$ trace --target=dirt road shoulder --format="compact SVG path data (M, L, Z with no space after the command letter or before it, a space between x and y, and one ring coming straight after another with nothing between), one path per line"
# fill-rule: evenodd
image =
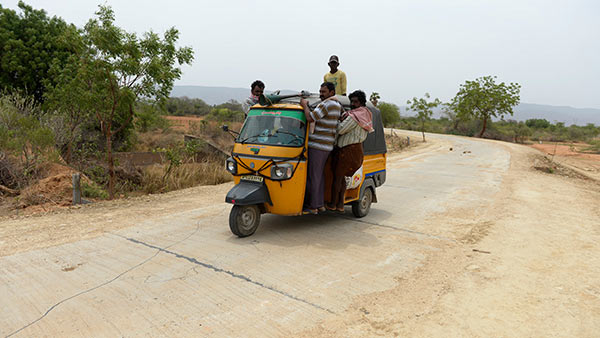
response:
M201 186L158 195L151 195L133 198L108 201L62 209L50 213L38 214L0 220L0 257L20 252L43 248L96 237L108 232L139 224L151 217L159 217L209 206L223 204L225 194L230 188L233 183L226 183L215 186Z

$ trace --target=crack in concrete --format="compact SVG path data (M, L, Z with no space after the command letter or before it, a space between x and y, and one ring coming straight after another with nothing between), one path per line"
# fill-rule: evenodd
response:
M351 221L356 222L373 225L375 226L392 229L413 234L419 235L449 242L458 243L456 240L449 238L441 236L433 235L417 231L399 227L391 225L382 224L363 220L346 216L339 216L327 215L333 217L340 217Z
M70 300L93 291L109 284L115 281L129 272L143 265L158 255L162 250L157 250L153 255L139 263L133 266L122 272L113 278L105 282L88 289L84 290L62 300L56 303L46 310L46 312L39 317L33 321L22 327L6 335L7 338L12 336L22 331L40 321L46 317L49 313L62 304ZM195 234L200 229L200 225L198 223L196 229L190 234L183 239L168 246L165 249L169 248L186 240ZM113 234L114 235L123 238L123 237L119 235Z
M298 297L276 288L254 280L247 276L240 274L215 266L211 264L199 261L195 258L186 256L160 247L131 238L123 237L125 239L131 242L155 249L168 254L175 256L176 258L183 259L193 264L201 266L219 273L223 273L235 278L274 292L296 301L301 302L323 311L333 314L336 314L331 310L319 305Z

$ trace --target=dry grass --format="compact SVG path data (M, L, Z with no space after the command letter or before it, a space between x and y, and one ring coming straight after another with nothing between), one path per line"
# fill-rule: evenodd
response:
M137 136L137 140L132 151L140 151L138 152L152 151L158 148L166 148L183 140L183 135L180 133L168 130L163 132L161 131L154 131L143 133L139 133Z
M227 122L221 123L214 121L205 121L203 122L190 122L188 132L193 135L202 137L202 138L210 140L216 145L225 150L231 150L233 147L234 141L232 136L228 133L223 131L220 127L224 124L227 124L231 130L240 131L243 123L237 122Z
M146 193L160 193L187 188L199 185L215 185L233 180L231 176L224 168L224 163L213 161L207 161L199 163L186 163L172 169L171 173L165 177L166 165L154 165L146 167L143 171L141 189Z

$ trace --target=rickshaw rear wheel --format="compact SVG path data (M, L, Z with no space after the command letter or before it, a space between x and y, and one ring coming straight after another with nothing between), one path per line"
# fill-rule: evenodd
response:
M257 205L246 205L242 206L238 205L234 205L231 210L229 220L230 229L232 233L239 237L246 237L251 235L255 232L259 225L260 221L260 217L261 213Z
M364 191L362 195L359 200L352 203L352 211L355 217L360 218L364 217L369 213L373 198L373 192L371 188L367 187Z

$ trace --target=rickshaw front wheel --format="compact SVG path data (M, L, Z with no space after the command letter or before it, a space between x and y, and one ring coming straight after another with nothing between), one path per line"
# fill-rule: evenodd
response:
M260 222L260 217L261 213L257 205L234 205L231 210L229 220L230 229L232 233L240 237L246 237L252 235L256 230Z
M355 217L360 218L364 217L369 213L371 205L373 198L373 192L371 188L367 187L364 191L362 195L359 200L352 203L352 211Z

